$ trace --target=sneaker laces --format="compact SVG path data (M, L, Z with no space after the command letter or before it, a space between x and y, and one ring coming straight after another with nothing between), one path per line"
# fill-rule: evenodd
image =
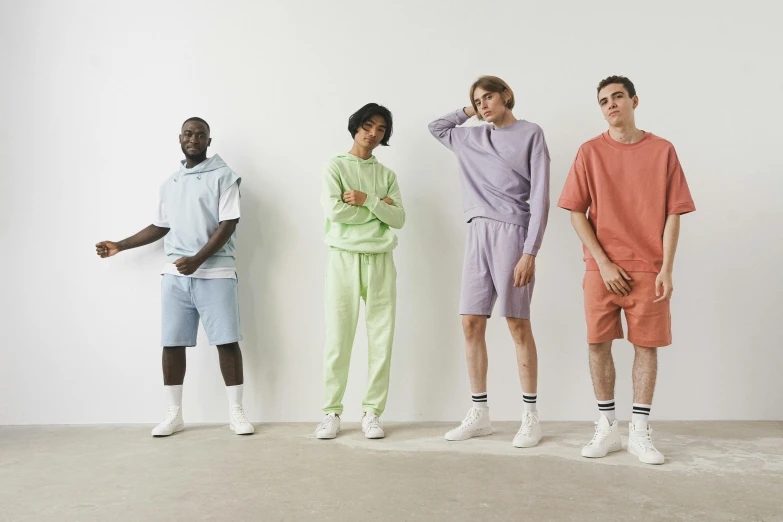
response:
M478 418L480 414L477 407L471 407L465 418L461 423L460 428L466 428L475 422Z
M250 424L246 416L242 405L235 405L230 408L230 412L232 419L235 424Z
M169 406L166 418L158 426L170 426L174 425L179 416L180 408L175 406Z
M647 451L652 451L658 453L660 453L655 447L651 438L652 429L648 427L647 429L641 430L634 429L634 440L642 447Z
M524 412L523 414L522 425L518 431L518 435L529 436L532 434L533 424L533 414L530 412Z
M329 414L322 421L319 425L316 431L319 431L327 428L331 429L336 422L337 416Z
M376 415L372 415L368 418L367 425L367 431L368 431L373 428L375 428L382 429L379 421L379 417Z
M607 439L611 432L611 425L607 428L603 428L599 426L599 422L593 422L596 426L595 430L594 435L589 445L597 444L599 445L603 443Z

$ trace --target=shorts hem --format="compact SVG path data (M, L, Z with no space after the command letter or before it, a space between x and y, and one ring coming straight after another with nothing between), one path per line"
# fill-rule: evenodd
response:
M499 313L497 315L498 317L509 318L517 319L530 320L531 317L529 313L527 317L520 317L515 315L511 315Z
M642 347L651 348L657 348L664 347L668 346L672 344L672 339L664 340L657 340L653 341L645 340L633 339L629 337L628 341L634 345Z
M616 340L623 339L626 337L619 335L621 336L613 335L612 336L608 336L596 338L592 338L588 337L586 342L589 344L599 344Z
M176 341L172 342L162 342L161 346L164 347L195 347L197 343L196 344L196 339L192 341L180 342Z
M459 314L460 316L468 315L483 316L489 318L492 316L491 313L475 312L470 312L460 311Z
M234 343L237 343L243 340L243 339L242 335L237 338L232 338L232 340L221 341L213 342L210 338L209 343L209 344L214 346L223 345Z

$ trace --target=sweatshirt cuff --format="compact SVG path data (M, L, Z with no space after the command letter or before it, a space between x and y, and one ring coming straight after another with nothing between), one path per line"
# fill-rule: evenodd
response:
M537 256L539 249L540 248L534 245L525 245L523 249L523 254L529 254L533 256Z
M462 125L470 119L464 112L464 108L461 108L456 111L455 110L455 115L458 121L458 125Z
M374 195L370 195L368 194L364 204L362 205L366 207L371 211L374 211L376 207L379 203L380 202L380 198Z

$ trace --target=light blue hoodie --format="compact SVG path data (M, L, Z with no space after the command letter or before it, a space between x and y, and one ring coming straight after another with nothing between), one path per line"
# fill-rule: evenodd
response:
M217 154L190 169L186 168L184 159L179 170L168 178L161 186L161 197L171 229L164 239L164 249L169 262L173 262L182 257L195 255L201 250L219 226L219 201L222 194L235 183L240 184L241 178L232 171ZM235 267L235 241L236 231L215 254L202 264L200 268Z

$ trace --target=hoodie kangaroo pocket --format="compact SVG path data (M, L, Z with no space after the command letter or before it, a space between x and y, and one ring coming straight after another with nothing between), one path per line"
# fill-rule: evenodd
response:
M344 239L349 238L351 235L352 229L353 227L349 225L341 223L338 232L340 237Z

